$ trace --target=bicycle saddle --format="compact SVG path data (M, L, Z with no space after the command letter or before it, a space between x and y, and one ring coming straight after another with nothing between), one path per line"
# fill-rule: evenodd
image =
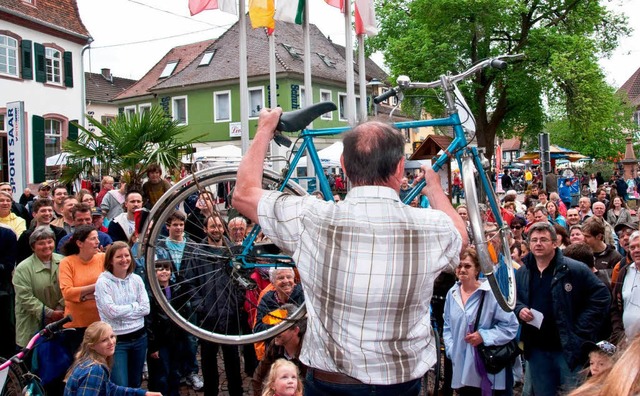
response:
M337 108L335 104L331 102L322 102L297 110L283 113L280 118L280 121L277 128L278 131L287 132L295 132L303 129L314 120L324 114L331 111L335 111Z

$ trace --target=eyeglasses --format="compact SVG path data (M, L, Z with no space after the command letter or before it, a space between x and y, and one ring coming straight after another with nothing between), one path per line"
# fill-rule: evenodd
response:
M533 245L539 243L545 244L548 243L552 242L552 240L547 238L541 238L537 239L530 239L530 244Z
M155 266L155 270L158 271L163 271L161 270L167 271L171 271L171 267L170 264L156 264Z
M517 226L512 225L512 226L509 227L514 230L518 230L523 228L524 227L520 226L515 225Z

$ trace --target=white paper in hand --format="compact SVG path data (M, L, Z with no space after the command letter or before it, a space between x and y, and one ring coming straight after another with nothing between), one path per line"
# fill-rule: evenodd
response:
M544 318L544 315L540 312L534 309L530 309L530 311L533 316L533 320L529 322L527 322L528 324L540 329L542 323Z

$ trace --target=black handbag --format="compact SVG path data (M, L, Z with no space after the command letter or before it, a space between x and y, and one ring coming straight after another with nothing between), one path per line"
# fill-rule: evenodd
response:
M516 340L514 339L503 345L488 346L483 343L476 346L476 350L483 362L487 373L492 374L496 374L508 367L512 366L515 359L520 353L520 349ZM477 331L479 321L482 309L486 291L483 290L476 317L476 320L474 328L474 332Z

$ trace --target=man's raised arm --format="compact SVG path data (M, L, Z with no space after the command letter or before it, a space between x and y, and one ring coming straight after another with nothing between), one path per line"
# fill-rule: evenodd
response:
M239 167L236 186L233 194L232 205L242 214L257 224L258 220L257 207L264 190L262 188L262 178L264 162L270 142L273 137L282 112L281 108L269 109L266 108L261 110L258 122L258 126L256 134L252 143L242 160Z

